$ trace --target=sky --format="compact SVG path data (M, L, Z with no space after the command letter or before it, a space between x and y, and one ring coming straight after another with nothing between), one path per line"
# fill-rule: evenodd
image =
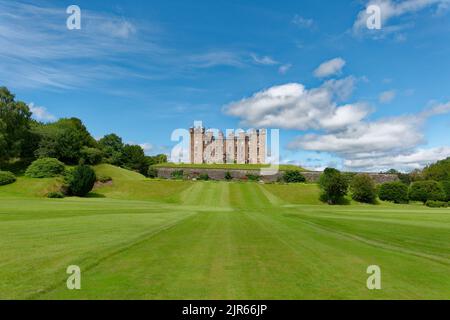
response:
M113 132L121 136L125 142L141 144L147 154L168 153L177 142L171 141L171 133L178 128L189 128L196 121L202 121L207 128L228 129L268 128L280 130L280 161L319 171L329 166L352 171L380 171L392 168L409 171L450 156L450 0L292 1L177 0L165 1L99 1L18 1L0 0L0 86L6 86L21 100L29 105L35 119L46 122L63 117L79 117L96 139ZM380 8L381 29L368 29L366 8L372 4ZM69 15L66 11L71 4L81 8L81 29L67 29Z

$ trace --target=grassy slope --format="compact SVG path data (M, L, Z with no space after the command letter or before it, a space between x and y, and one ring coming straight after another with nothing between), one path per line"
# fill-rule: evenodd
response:
M385 298L389 299L450 298L450 209L433 209L412 205L347 206L331 207L316 202L317 190L313 185L261 185L252 183L150 181L138 175L102 165L95 170L114 177L113 185L100 188L95 192L119 198L134 197L151 201L111 199L22 199L9 196L0 200L0 298L77 298L198 299L258 299L262 298L291 299ZM78 264L82 270L82 291L70 291L65 288L65 268L70 264ZM366 290L366 267L374 263L382 268L382 291ZM135 193L123 189L135 188ZM6 190L0 187L0 195Z
M180 168L180 169L184 168L203 169L220 169L251 170L258 170L262 168L268 168L270 165L248 164L183 164L166 163L162 164L158 164L154 167L175 168ZM279 170L285 171L288 170L299 170L304 171L304 169L298 166L292 165L279 165Z

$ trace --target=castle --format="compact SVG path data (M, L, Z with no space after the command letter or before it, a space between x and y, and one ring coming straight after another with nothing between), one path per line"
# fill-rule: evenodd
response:
M235 163L240 164L265 164L266 160L266 129L252 129L247 132L240 130L235 132L228 132L226 138L221 131L215 130L207 130L200 124L196 124L190 130L190 162L193 164L201 164L205 163L210 164L222 164L224 163L231 164Z

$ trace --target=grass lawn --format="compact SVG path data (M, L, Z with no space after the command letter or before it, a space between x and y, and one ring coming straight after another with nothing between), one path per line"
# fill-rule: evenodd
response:
M94 189L95 198L44 199L40 188L53 188L57 181L20 178L15 184L0 187L0 299L450 299L450 209L432 209L419 205L396 205L383 203L376 206L356 204L332 207L317 202L318 190L314 184L286 185L228 182L153 181L113 166L101 165L96 172L113 177L113 183ZM66 287L66 267L75 264L82 269L81 290L70 291ZM370 291L366 287L368 265L380 265L382 274L382 290Z

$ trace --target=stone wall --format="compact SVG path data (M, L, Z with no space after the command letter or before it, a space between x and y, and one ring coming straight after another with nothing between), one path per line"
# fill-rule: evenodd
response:
M233 178L237 180L246 180L246 175L260 175L260 170L254 170L222 169L213 169L181 168L165 168L161 167L157 168L159 177L170 179L171 177L171 173L178 170L182 170L186 179L191 179L198 178L202 174L208 174L209 178L213 180L223 180L226 172L230 172ZM397 181L398 179L397 175L390 174L368 173L376 183L382 183L386 182ZM314 171L306 171L302 173L308 182L317 182L322 172ZM284 174L280 171L278 174L269 176L261 176L261 180L268 182L276 182Z

